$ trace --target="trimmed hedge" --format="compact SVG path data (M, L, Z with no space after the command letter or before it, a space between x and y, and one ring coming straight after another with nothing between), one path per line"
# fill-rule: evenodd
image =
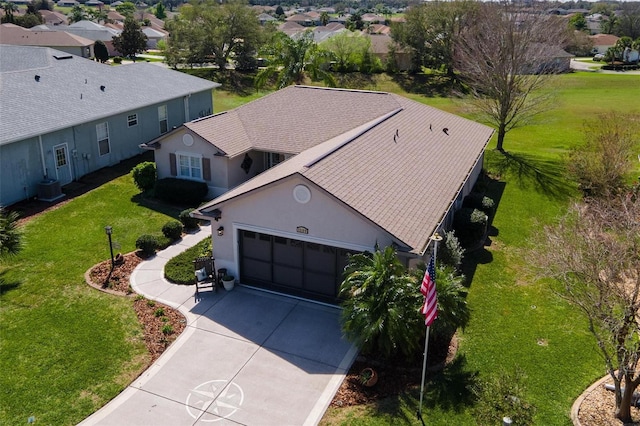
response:
M164 224L162 228L162 232L165 237L173 241L177 240L182 236L183 226L181 222L177 220L172 220Z
M142 254L146 256L150 256L154 254L157 247L158 246L157 241L155 236L148 234L142 234L136 241L136 248L142 251Z
M454 220L454 228L463 246L468 247L478 244L485 235L487 230L488 217L486 213L478 209L472 208L465 208L463 207L455 213Z
M194 218L190 216L190 213L196 209L190 208L189 209L183 210L179 215L179 219L182 224L186 230L193 230L198 229L198 219Z
M182 179L172 178L165 178L157 181L155 187L155 196L160 199L168 203L180 205L199 205L206 196L208 192L208 188L206 183Z
M167 262L164 270L165 278L172 283L183 284L194 284L195 280L193 260L202 256L211 256L211 238L209 236L194 246L181 253Z
M156 182L157 174L156 170L156 166L154 162L142 162L134 167L132 170L132 176L135 184L137 188L141 191L146 191L153 188Z

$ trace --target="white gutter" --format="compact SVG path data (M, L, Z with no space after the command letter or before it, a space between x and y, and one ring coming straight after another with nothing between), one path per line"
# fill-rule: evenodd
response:
M44 153L43 149L42 136L38 135L39 144L41 157L42 168L44 179L48 178L48 175L45 162Z

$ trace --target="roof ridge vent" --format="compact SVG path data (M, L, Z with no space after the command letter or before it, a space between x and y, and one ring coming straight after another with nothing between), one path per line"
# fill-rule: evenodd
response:
M53 57L57 60L73 59L73 55L63 55L65 56L59 55L53 55Z

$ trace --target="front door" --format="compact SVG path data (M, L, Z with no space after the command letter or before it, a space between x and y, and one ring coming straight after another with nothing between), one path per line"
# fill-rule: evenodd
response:
M73 179L72 173L69 160L67 144L65 143L54 146L53 150L54 152L54 158L56 169L56 179L63 185L70 183Z

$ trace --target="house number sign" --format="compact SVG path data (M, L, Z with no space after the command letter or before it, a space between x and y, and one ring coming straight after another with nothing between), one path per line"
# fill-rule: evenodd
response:
M297 232L303 234L308 234L309 232L308 228L307 228L303 226L298 226L296 229Z

